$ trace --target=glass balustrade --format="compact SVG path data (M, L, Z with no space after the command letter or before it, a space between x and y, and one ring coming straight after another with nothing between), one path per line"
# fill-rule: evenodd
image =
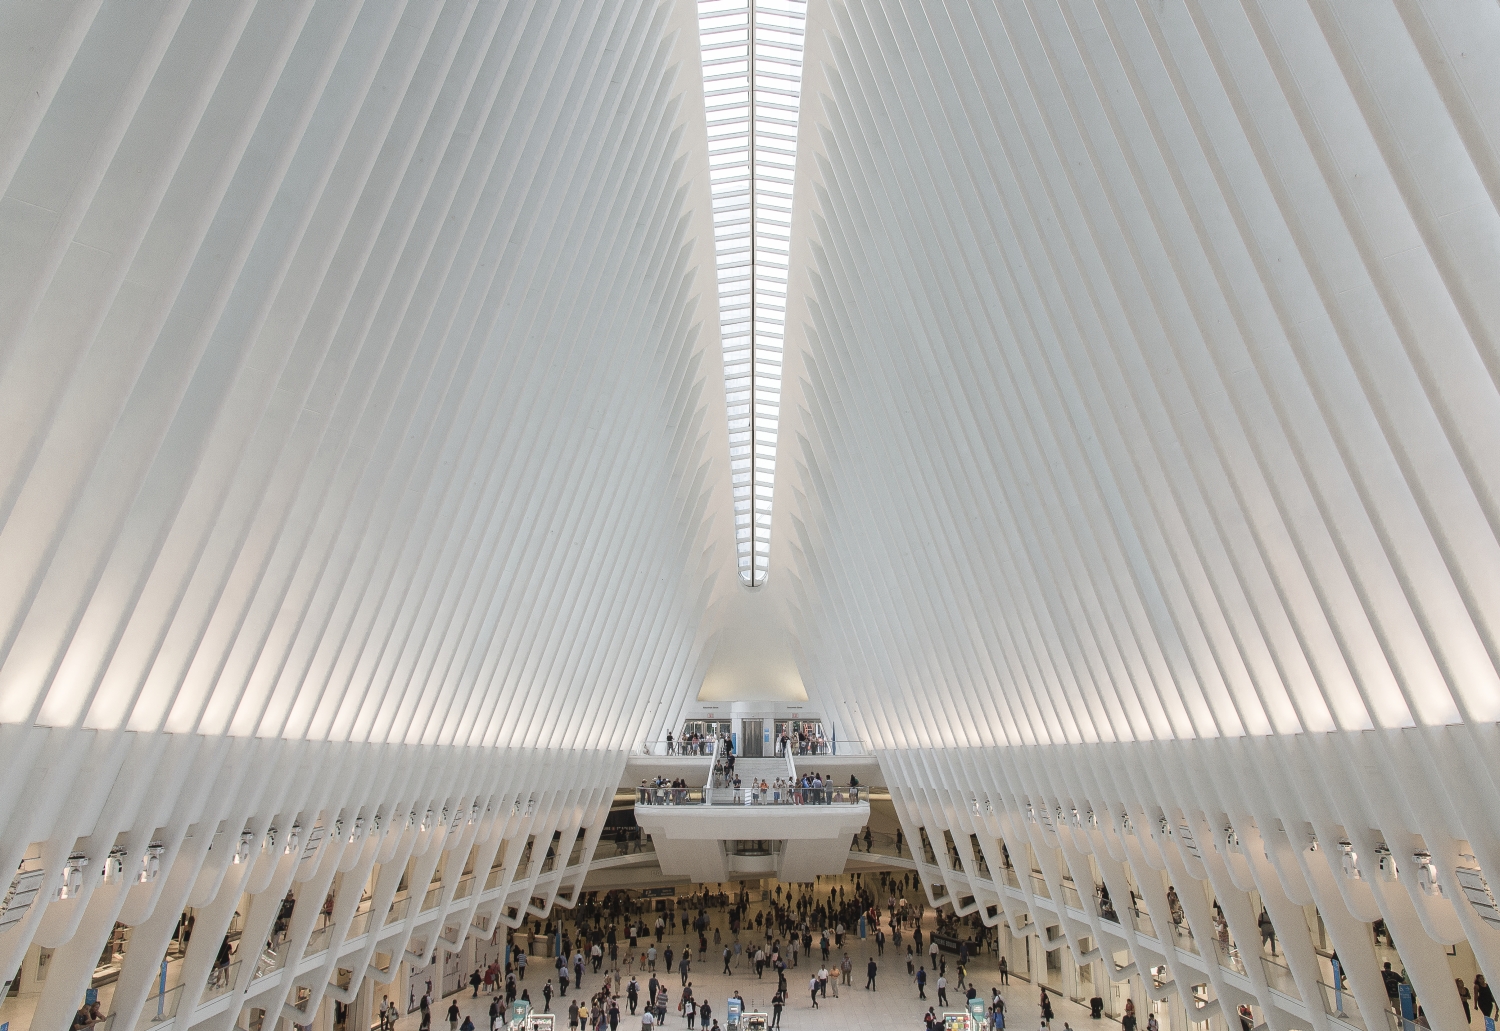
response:
M314 931L309 940L303 955L308 956L324 952L328 949L333 938L334 926L330 923Z
M1137 934L1153 938L1158 938L1154 922L1141 901L1136 901L1132 907L1132 918Z
M747 783L738 788L728 787L705 788L697 787L648 786L636 788L637 805L648 806L698 805L728 806L821 805L852 805L869 802L869 789L864 786L843 786L816 788L786 787L777 788L769 785L763 790L753 788Z
M201 1001L205 1003L228 993L232 990L237 982L241 961L236 961L223 967L217 967L210 972Z
M1334 987L1319 980L1318 986L1325 1013L1351 1026L1362 1029L1369 1029L1359 1009L1357 1003L1346 984L1341 991L1336 991Z
M355 914L345 940L357 938L367 933L371 922L372 912L368 907Z
M393 902L384 922L385 926L399 922L405 918L410 902L410 898L403 898Z
M165 994L161 994L158 982L145 1004L135 1024L137 1030L148 1028L157 1023L162 1023L175 1017L183 993L181 984L168 989Z
M1220 966L1243 976L1247 976L1246 970L1237 948L1232 942L1221 939L1214 941L1216 959Z
M263 978L281 969L286 963L287 944L283 940L279 945L268 945L257 958L252 980Z
M1260 958L1264 974L1270 987L1292 998L1301 999L1300 991L1291 972L1286 964L1277 959L1261 955Z

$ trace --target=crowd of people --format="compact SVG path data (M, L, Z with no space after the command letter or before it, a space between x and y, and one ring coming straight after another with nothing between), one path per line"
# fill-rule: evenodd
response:
M514 932L503 958L469 975L472 997L490 993L489 1027L475 1028L449 1005L450 1031L501 1031L516 999L567 1021L569 1031L633 1031L655 1031L677 1019L691 1031L716 1031L725 1015L714 1010L727 993L723 978L747 978L740 986L757 997L742 1006L766 1010L771 1028L779 1028L786 1008L823 1009L844 990L885 991L906 989L941 1031L941 1012L980 998L991 1031L1005 1028L1007 972L1002 957L993 953L985 965L992 983L981 986L970 969L975 958L997 948L996 932L976 919L930 910L915 873L879 872L805 884L778 884L765 891L702 886L692 895L656 899L619 891L583 894L576 909L556 921L533 921ZM527 978L527 963L544 962L550 976ZM1053 1003L1041 989L1041 1014L1050 1019ZM903 963L909 979L898 982Z
M751 777L747 783L733 770L731 755L729 765L722 769L715 767L711 785L716 791L727 791L732 804L831 804L856 803L861 799L857 778L851 776L848 785L838 784L816 772L805 773L798 778L780 777L772 779Z

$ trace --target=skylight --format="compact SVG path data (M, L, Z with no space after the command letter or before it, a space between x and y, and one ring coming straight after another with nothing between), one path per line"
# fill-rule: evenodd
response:
M743 582L753 587L765 583L768 567L787 290L791 220L806 0L700 0L698 7L728 415L738 566Z

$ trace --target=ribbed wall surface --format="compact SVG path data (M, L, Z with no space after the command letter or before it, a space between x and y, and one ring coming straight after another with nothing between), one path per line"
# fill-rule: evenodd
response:
M1500 935L1466 899L1454 871L1475 864L1497 874L1497 502L1500 352L1500 161L1500 9L1489 3L1007 1L963 4L825 4L809 25L803 146L810 203L802 280L788 316L807 341L784 394L785 539L808 685L876 750L911 836L979 838L991 871L1033 849L1057 900L1062 882L1139 890L1165 928L1165 884L1175 880L1202 944L1215 938L1205 898L1221 900L1243 951L1259 939L1245 891L1258 890L1282 935L1314 1028L1326 1026L1302 904L1317 901L1373 1029L1385 1000L1365 921L1385 917L1435 1027L1463 1020L1440 944L1469 938L1485 970L1500 964ZM964 870L928 870L968 904L1086 953L1098 945L1168 969L1166 995L1203 982L1227 1011L1247 1000L1287 1027L1257 963L1247 982L1102 921L1091 904L1069 916L1032 906L977 874L965 849ZM1420 890L1415 852L1431 852L1444 896ZM1401 878L1381 880L1378 849L1391 852ZM1173 838L1186 825L1204 858Z
M116 918L135 928L113 1009L130 1028L184 903L199 907L198 936L183 977L196 992L243 891L253 893L235 1002L202 1018L227 1029L249 1005L279 1016L298 983L314 997L287 1017L306 1024L340 968L356 971L352 994L377 955L429 957L440 943L573 897L583 869L540 869L551 832L599 831L629 748L672 721L703 675L702 621L716 570L735 576L714 284L694 11L651 0L541 4L515 0L156 0L116 2L0 4L0 742L0 865L7 879L37 842L47 885L24 919L0 933L0 967L9 981L29 943L57 947L34 1026L66 1025ZM349 902L322 963L304 957L316 906L294 921L287 974L254 978L254 954L285 891L320 900L340 876ZM381 916L410 857L445 885L440 905L389 924L348 953L358 891L377 861ZM163 844L163 877L134 887L100 879L108 851L119 844L133 875L151 839ZM65 860L76 848L89 860L81 897L56 899ZM292 825L323 835L315 858L280 853ZM483 891L459 892L459 875L473 847L480 878ZM229 863L243 829L254 837L248 863ZM537 861L518 862L533 835Z
M1500 977L1500 936L1483 899L1500 873L1500 390L1500 10L1491 0L821 0L808 6L770 570L759 595L740 595L696 6L694 0L63 0L0 5L0 868L40 868L47 888L0 936L0 975L36 945L55 948L34 1027L64 1026L118 919L133 936L111 1009L132 1028L185 903L200 914L179 978L196 993L243 894L247 941L265 940L283 896L373 883L369 913L386 913L406 868L442 889L376 929L356 891L340 891L331 933L303 906L277 971L240 967L232 1001L190 1000L175 1025L226 1031L251 1006L296 1021L398 962L572 900L630 748L679 726L717 652L796 669L829 728L874 748L910 839L954 840L961 862L921 864L930 889L1124 978L1165 966L1141 992L1255 1005L1272 1027L1333 1031L1303 906L1315 904L1371 1031L1385 999L1367 925L1383 918L1435 1027L1459 1025L1445 945L1466 940L1492 979ZM1252 960L1240 971L1100 915L1088 886L1138 894L1159 929L1170 882L1204 946L1217 901L1241 950L1254 948L1258 900L1286 945L1287 982ZM134 871L155 839L163 874L147 884L98 877L112 847ZM580 862L549 867L523 849L584 828ZM78 894L56 898L73 851L90 860ZM1004 855L1039 865L1009 886ZM284 852L293 825L315 849Z

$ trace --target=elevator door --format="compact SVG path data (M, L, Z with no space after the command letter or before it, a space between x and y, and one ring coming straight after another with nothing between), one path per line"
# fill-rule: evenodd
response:
M764 723L763 719L743 719L741 737L741 756L749 758L764 757L763 737Z

